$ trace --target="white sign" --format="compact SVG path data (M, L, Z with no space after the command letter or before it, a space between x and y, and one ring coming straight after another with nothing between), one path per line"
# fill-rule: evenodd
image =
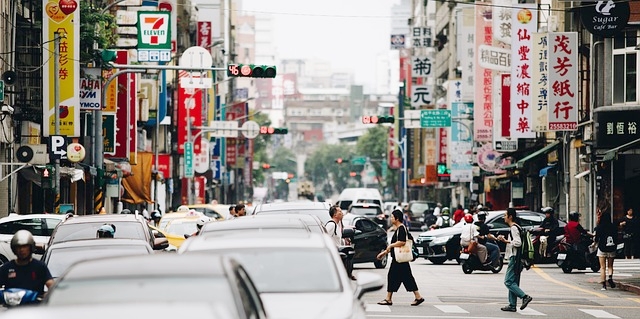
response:
M576 32L555 32L549 34L549 93L549 105L548 114L550 131L577 131L578 117L578 38Z
M246 138L251 139L255 138L259 135L260 127L258 123L254 121L245 121L241 127L242 133Z
M478 61L480 66L487 69L504 72L511 72L511 50L491 46L482 44L478 48Z
M518 4L512 11L512 38L515 42L512 46L511 77L511 89L510 98L511 102L510 115L510 136L513 138L535 138L535 133L532 129L533 117L532 119L533 99L533 93L531 89L532 81L532 74L534 70L532 63L532 53L533 42L531 37L537 30L537 4Z
M193 163L193 167L194 171L198 173L203 174L210 168L209 163L210 157L211 157L209 149L209 143L206 138L200 137L200 152L194 154Z
M50 158L53 159L66 159L67 149L67 144L66 139L64 136L56 135L51 135L50 138L50 151L51 153Z
M79 93L80 105L80 110L97 110L101 109L101 98L102 84L101 69L97 68L83 68L80 80L80 89Z
M465 101L473 101L474 97L474 92L476 84L474 80L474 65L475 31L474 8L465 8L459 11L458 20L458 27L460 34L458 38L458 54L462 71L461 86L461 99Z
M511 8L512 6L512 0L493 0L492 4L493 6L492 20L493 28L493 39L499 41L507 45L512 45L511 38L512 40L512 22L513 22ZM521 5L516 3L517 7Z
M210 88L214 85L213 84L212 78L202 77L186 76L188 77L184 77L180 78L180 83L181 87L186 88L198 88L205 89Z
M431 105L433 102L433 97L432 93L433 89L431 85L411 85L411 107L418 108L423 105Z
M416 78L419 77L428 77L432 75L432 67L433 61L427 56L416 56L412 58L411 69L412 67L412 77Z
M432 35L432 31L430 27L422 26L417 26L412 28L412 48L428 48L433 46Z
M405 110L404 113L404 127L408 129L417 128L421 128L421 110Z
M208 133L210 136L219 137L225 137L238 138L238 121L211 121L209 127L217 130Z
M533 122L532 127L533 131L538 132L544 132L548 130L548 94L549 90L548 79L548 33L535 33L532 35L533 47L532 63L533 69L531 83L532 81L532 89L533 101L532 118Z

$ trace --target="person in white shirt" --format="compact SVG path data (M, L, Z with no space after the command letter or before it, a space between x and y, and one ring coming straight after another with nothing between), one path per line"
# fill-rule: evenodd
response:
M513 208L508 208L504 216L504 220L510 227L510 234L508 239L501 235L498 236L498 240L506 243L505 258L509 260L507 271L506 271L504 283L509 291L508 300L509 298L509 305L501 308L501 311L516 312L517 298L522 298L522 304L519 310L524 310L533 298L520 289L519 285L521 272L523 268L520 258L520 254L519 249L522 245L522 241L520 231L520 226L515 222L516 218L516 210Z
M465 223L462 228L460 243L461 247L468 247L472 240L477 242L476 251L472 253L475 254L483 265L487 263L487 255L488 255L486 246L479 243L477 238L480 234L479 231L478 226L474 224L473 215L469 214L466 214L463 220Z
M342 237L343 229L343 225L342 220L344 215L341 209L338 205L330 206L329 213L331 218L325 225L326 233L331 237L338 248L345 246L345 242ZM355 276L352 275L353 269L353 260L354 254L347 254L347 258L344 262L347 273L350 279L356 280Z

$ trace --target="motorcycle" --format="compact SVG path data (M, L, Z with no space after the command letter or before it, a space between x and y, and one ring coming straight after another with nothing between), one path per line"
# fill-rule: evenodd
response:
M503 258L499 257L499 258L488 265L483 265L480 261L476 254L472 254L469 252L467 247L463 247L460 255L461 265L462 269L465 274L471 274L475 270L486 271L490 271L493 273L499 273L503 267L504 263Z
M556 232L551 234L545 233L543 228L538 227L531 230L531 234L534 236L532 240L535 250L535 263L555 263L560 247L559 243L561 243L564 238L564 230L560 227ZM540 254L541 236L547 236L547 253L546 257Z
M41 299L37 291L19 288L9 288L7 289L0 289L0 305L7 307L12 307L24 305L35 304L40 303Z
M597 249L591 245L592 242L590 236L583 236L580 243L576 245L569 244L563 239L559 244L559 252L557 256L557 265L562 269L564 273L571 273L573 269L584 270L589 267L594 272L600 271L600 265L598 257L596 255Z

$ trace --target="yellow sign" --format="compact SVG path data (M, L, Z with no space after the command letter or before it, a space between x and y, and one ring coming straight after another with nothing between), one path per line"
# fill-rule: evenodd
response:
M117 79L114 79L109 85L106 90L105 105L103 111L108 112L116 112L117 107ZM110 78L116 71L114 68L109 70L103 70L103 78L106 79Z
M43 71L43 136L62 135L72 137L80 137L79 81L80 77L79 54L79 19L79 9L76 1L43 0L43 40L44 44L43 57L44 64ZM55 114L56 106L54 105L56 85L57 80L59 95L59 110L60 118L59 125L60 131L56 135L55 128ZM59 55L57 59L54 55L56 35L59 39ZM54 74L55 63L58 65L58 73Z

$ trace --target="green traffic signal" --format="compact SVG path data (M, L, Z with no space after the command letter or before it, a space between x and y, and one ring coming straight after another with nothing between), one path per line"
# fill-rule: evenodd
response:
M227 76L234 77L240 77L263 78L275 78L277 73L276 66L258 65L248 64L229 64L227 71Z

